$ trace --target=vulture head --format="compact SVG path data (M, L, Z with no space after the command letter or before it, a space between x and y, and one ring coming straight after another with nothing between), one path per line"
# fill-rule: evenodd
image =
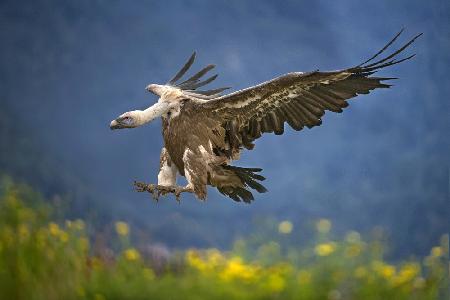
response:
M205 101L219 97L224 90L228 89L228 87L202 91L197 89L211 82L216 79L218 75L215 75L203 81L199 79L216 66L210 64L186 80L178 82L191 66L195 59L196 53L194 52L186 63L176 75L164 85L151 84L146 87L146 90L158 96L159 98L158 102L144 110L135 110L124 113L110 123L110 129L134 128L145 124L159 117L166 116L170 116L171 111L177 112L186 100Z
M110 127L112 130L116 129L133 128L138 127L145 124L150 122L155 119L162 116L170 111L171 108L175 106L174 103L159 100L157 103L144 110L135 110L124 113L115 119L110 123Z

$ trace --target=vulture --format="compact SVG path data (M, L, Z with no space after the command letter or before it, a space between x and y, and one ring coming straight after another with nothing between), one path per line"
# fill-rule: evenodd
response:
M215 187L222 194L238 202L250 203L254 198L251 189L263 194L267 190L261 183L265 178L259 174L263 169L257 168L249 168L232 165L232 161L237 160L244 149L251 150L255 147L255 141L265 133L283 134L285 123L296 131L321 125L323 116L326 111L341 113L348 105L348 100L362 94L367 94L374 89L391 87L387 81L397 78L373 76L378 71L410 59L415 55L400 58L396 58L422 34L415 36L401 47L387 56L386 52L403 31L403 28L395 37L373 56L359 65L350 68L333 71L291 72L254 86L223 95L224 88L205 90L200 88L212 82L218 75L202 79L215 65L208 65L186 80L181 79L195 61L195 51L178 73L164 85L150 84L145 89L159 97L156 103L144 110L135 110L124 113L110 123L110 129L136 128L158 118L162 118L162 133L164 144L160 157L160 167L157 184L134 183L137 190L141 192L151 192L156 200L160 195L175 194L177 201L182 192L194 193L201 200L207 199L207 185ZM186 177L187 186L177 186L177 174Z

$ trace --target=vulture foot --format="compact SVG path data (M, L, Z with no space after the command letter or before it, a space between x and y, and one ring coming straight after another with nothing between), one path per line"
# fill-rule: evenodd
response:
M137 192L147 192L151 193L153 198L157 201L158 201L160 196L173 193L175 196L177 201L179 202L180 200L181 193L186 192L193 193L193 189L188 187L176 186L166 186L154 184L148 184L141 182L134 181L134 185L135 187Z

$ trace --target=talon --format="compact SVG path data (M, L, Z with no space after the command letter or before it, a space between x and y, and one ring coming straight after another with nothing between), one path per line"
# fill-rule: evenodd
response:
M143 183L135 181L134 180L134 185L136 189L136 191L141 192L142 192L146 190L143 188Z
M181 197L182 189L179 187L175 187L174 193L175 195L176 200L179 204L181 202L180 195Z
M173 188L171 187L158 185L157 188L159 192L160 195L165 195L171 192Z
M152 196L152 198L156 201L158 201L160 196L172 193L174 194L177 201L177 203L181 201L180 197L183 192L188 192L192 193L193 189L188 187L176 186L166 186L154 184L148 184L140 182L134 181L134 184L136 191L141 192L149 192Z

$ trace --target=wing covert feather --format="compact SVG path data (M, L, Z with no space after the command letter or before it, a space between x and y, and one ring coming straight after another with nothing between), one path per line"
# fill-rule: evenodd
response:
M201 108L221 123L233 122L233 134L241 147L253 148L252 142L266 132L273 132L278 135L284 133L284 123L288 123L294 130L302 130L305 126L309 128L321 125L323 116L326 111L341 113L348 104L348 100L362 94L367 94L372 90L379 88L387 88L391 86L383 82L394 78L371 76L378 70L398 63L413 57L409 56L404 59L386 61L387 59L383 58L367 66L367 63L375 59L388 48L398 36L392 40L367 62L351 68L328 72L313 71L308 73L296 72L289 73L257 85L206 101L201 104ZM419 35L418 35L388 57L391 59L407 48Z

